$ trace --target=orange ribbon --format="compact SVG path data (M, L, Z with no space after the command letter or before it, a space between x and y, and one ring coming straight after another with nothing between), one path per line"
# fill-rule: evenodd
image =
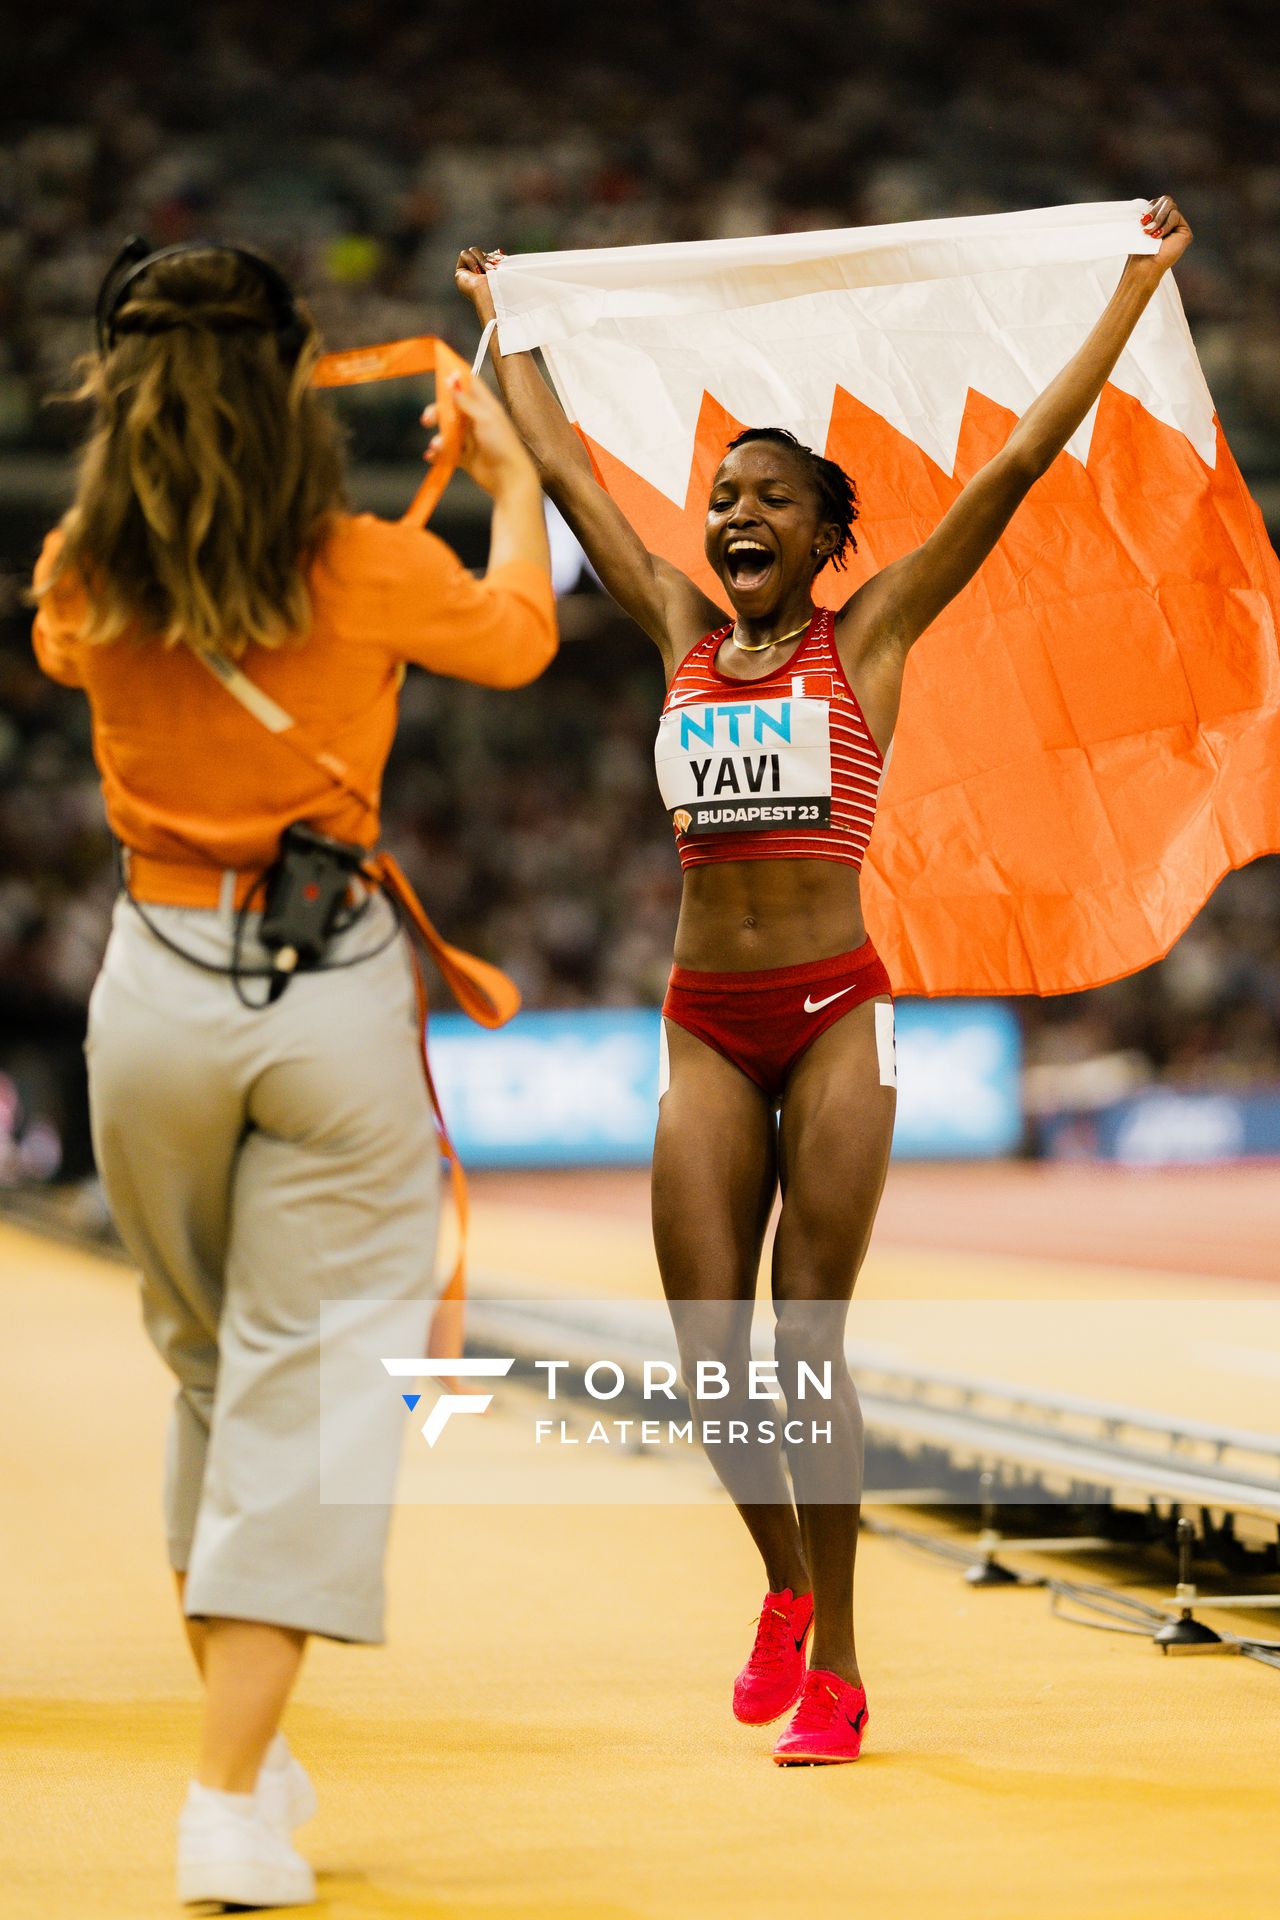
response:
M364 863L361 873L395 900L408 917L465 1014L490 1030L506 1024L520 1008L521 996L514 983L498 968L443 940L396 859L388 852L377 852ZM439 1358L460 1358L464 1346L465 1265L469 1220L469 1200L465 1172L447 1129L430 1064L427 1037L428 1000L417 956L412 950L423 1068L443 1156L449 1168L451 1191L458 1222L459 1246L454 1266L437 1300L428 1341L428 1355ZM450 1381L452 1391L473 1391Z
M456 377L464 387L472 378L469 366L443 341L432 336L421 336L350 351L324 354L313 371L313 386L329 389L430 373L435 374L438 429L442 445L402 519L402 523L425 526L458 465L466 424L457 407L452 382Z

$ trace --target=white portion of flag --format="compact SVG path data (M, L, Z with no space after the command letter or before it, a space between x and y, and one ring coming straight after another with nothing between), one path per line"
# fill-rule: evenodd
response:
M969 388L1020 414L1081 344L1113 289L1126 256L1157 251L1139 222L1147 203L1136 201L762 238L517 256L503 261L492 277L503 351L541 347L566 409L588 435L679 505L684 504L704 391L746 425L782 424L817 449L824 448L837 385L882 416L951 473ZM1216 458L1214 412L1172 279L1166 275L1111 378L1162 422L1184 433L1208 465ZM1088 457L1093 412L1068 445L1078 459Z

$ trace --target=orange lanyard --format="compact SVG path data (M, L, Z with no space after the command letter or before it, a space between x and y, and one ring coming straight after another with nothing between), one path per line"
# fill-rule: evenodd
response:
M312 373L312 385L326 389L365 384L426 373L435 373L438 428L442 442L441 450L402 518L402 523L425 526L456 468L463 440L464 423L456 405L450 379L458 376L464 385L472 379L470 367L442 340L428 336L419 336L376 346L322 355Z

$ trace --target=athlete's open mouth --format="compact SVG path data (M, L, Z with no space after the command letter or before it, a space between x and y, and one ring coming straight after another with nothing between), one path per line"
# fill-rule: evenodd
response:
M725 567L732 584L741 591L752 591L763 585L775 563L775 555L772 549L752 537L742 536L730 539L725 549Z

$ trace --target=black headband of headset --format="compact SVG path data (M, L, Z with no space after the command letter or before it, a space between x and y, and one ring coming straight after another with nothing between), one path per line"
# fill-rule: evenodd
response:
M213 251L229 254L247 266L256 274L267 296L282 361L291 365L297 360L308 333L307 324L299 312L293 292L279 270L266 259L247 249L208 242L184 242L157 249L139 235L127 240L104 276L95 305L95 331L99 352L104 355L114 346L118 331L114 320L137 278L157 263L189 253Z

